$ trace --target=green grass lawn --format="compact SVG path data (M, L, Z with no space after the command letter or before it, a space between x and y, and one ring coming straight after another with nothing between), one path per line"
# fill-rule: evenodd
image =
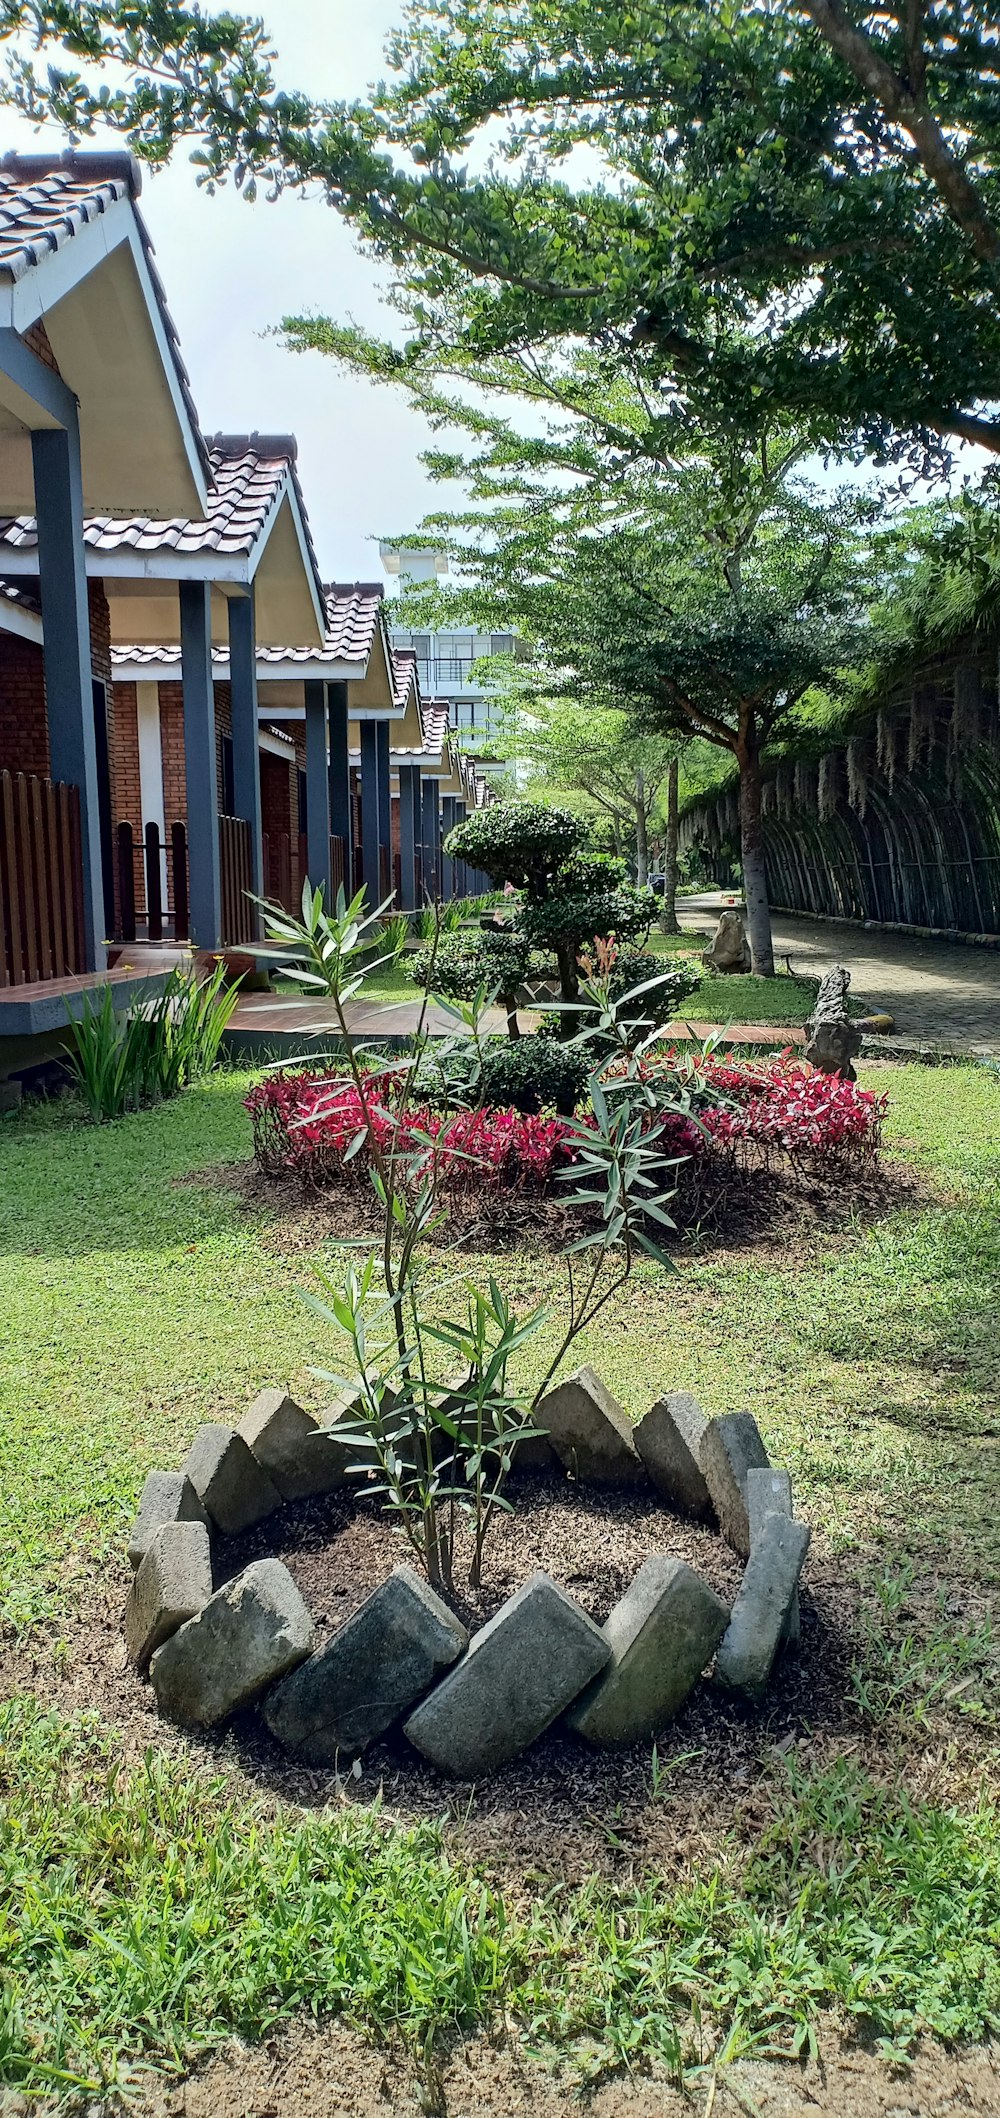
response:
M896 2052L921 2028L955 2040L1000 2030L1000 1729L995 1605L1000 1569L997 1287L1000 1276L1000 1082L987 1068L893 1068L871 1076L891 1097L892 1138L906 1142L936 1194L873 1225L774 1251L686 1247L673 1274L646 1266L575 1357L592 1359L634 1417L664 1388L694 1389L712 1410L753 1408L775 1459L790 1467L799 1507L856 1593L853 1732L770 1757L714 1847L667 1877L638 1852L584 1885L528 1877L510 1902L502 1879L469 1863L446 1824L399 1824L375 1805L288 1810L178 1746L143 1769L124 1764L120 1732L53 1706L44 1671L70 1662L88 1597L121 1543L147 1468L177 1462L201 1419L237 1417L257 1388L278 1381L319 1402L310 1364L339 1360L301 1296L311 1257L248 1214L212 1172L249 1154L243 1077L222 1073L170 1105L96 1129L60 1106L0 1122L0 1588L13 1696L0 1709L0 2080L40 2092L125 2078L142 2062L182 2069L201 2046L234 2030L254 2039L292 2011L341 2009L369 2031L400 2031L416 2051L457 2028L508 2017L534 2046L574 2051L588 2070L651 2058L679 2067L692 2003L734 2043L800 2048L833 2006ZM466 1260L526 1304L557 1293L559 1266L545 1253ZM670 1737L649 1760L651 1800L669 1800Z

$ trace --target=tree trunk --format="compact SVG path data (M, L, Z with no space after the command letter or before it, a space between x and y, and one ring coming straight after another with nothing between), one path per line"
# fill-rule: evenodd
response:
M666 935L676 935L682 931L676 913L676 895L678 871L678 838L679 832L678 809L679 761L676 757L671 760L668 771L667 798L667 824L664 848L664 887L659 922L660 930Z
M770 911L768 898L761 817L762 778L756 728L752 725L740 737L735 747L739 770L739 797L742 865L752 972L755 976L770 977L775 975Z
M501 993L499 997L506 1014L508 1036L512 1039L519 1038L521 1034L517 1016L517 1006L516 995L512 993Z
M637 770L635 784L636 846L636 884L643 887L648 881L648 840L644 785L644 778L641 770Z

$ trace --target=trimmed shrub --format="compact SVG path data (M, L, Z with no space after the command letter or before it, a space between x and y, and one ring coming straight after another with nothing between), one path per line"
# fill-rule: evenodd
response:
M481 986L498 989L501 995L514 994L528 975L532 951L528 941L508 928L466 929L454 934L441 936L435 954L431 946L411 953L406 966L408 976L419 986L452 999L471 1000Z
M570 856L582 845L588 832L585 822L567 811L535 802L508 801L488 804L453 829L444 842L448 857L466 861L501 885L509 882L535 892L542 890Z
M584 1050L558 1044L550 1038L527 1035L516 1039L490 1038L483 1047L481 1077L477 1073L474 1049L450 1051L445 1071L429 1049L417 1073L416 1094L441 1105L453 1100L456 1085L462 1081L467 1099L498 1108L510 1108L528 1116L553 1107L560 1115L571 1116L584 1095L591 1063Z

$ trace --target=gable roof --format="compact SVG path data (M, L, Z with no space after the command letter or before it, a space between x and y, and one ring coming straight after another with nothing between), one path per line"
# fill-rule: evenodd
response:
M142 186L141 166L128 151L85 151L69 148L60 156L6 152L0 160L0 283L23 291L24 315L11 318L18 330L30 332L32 323L53 305L44 288L44 267L123 203L129 205L139 251L162 334L162 340L203 473L208 470L208 457L175 324L168 309L163 284L154 261L154 246L137 204ZM31 275L38 275L38 302L30 301ZM64 377L73 386L73 375Z
M360 671L367 665L380 630L385 640L387 656L389 652L383 610L383 591L380 583L327 584L322 591L326 620L323 646L257 645L258 670L263 673L278 665L295 665L294 674L306 676L311 668L322 669L342 664L355 664ZM182 655L178 644L121 644L112 647L112 662L120 668L178 667ZM213 648L213 659L219 674L228 669L228 646L218 645ZM0 554L3 549L0 523Z

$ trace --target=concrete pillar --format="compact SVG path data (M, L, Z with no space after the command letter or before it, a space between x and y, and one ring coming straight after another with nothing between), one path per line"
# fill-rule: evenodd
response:
M85 969L103 969L106 963L105 938L109 930L104 877L92 666L86 577L79 439L74 408L68 409L69 427L35 430L31 436L37 528L51 778L79 788L83 877L83 918Z
M252 891L257 897L264 895L263 842L261 807L254 592L252 586L247 597L230 597L227 604L230 665L234 798L236 814L248 822L250 829ZM253 935L260 933L260 913L253 907Z
M423 886L425 898L432 903L440 896L440 815L437 780L432 778L423 779L421 791L422 814L421 827Z
M378 852L380 813L378 724L374 720L362 718L360 725L361 757L361 816L363 879L367 899L366 909L369 914L376 910L381 900Z
M399 770L399 799L401 871L400 908L407 911L415 909L417 904L416 885L416 852L421 827L420 810L421 794L419 765L402 765Z
M206 582L183 581L179 587L187 821L190 931L192 940L200 950L217 950L222 940L215 718L211 639L210 585Z
M323 888L325 905L328 911L332 909L330 858L330 787L328 770L326 688L322 681L309 680L304 683L306 734L306 804L308 877L314 889Z
M378 753L378 824L379 844L386 854L385 867L386 877L385 894L394 895L394 869L392 853L391 780L390 747L390 724L386 719L376 722Z
M330 828L332 835L341 839L344 847L344 886L347 899L351 898L352 848L349 753L348 748L348 684L339 680L326 685L329 731Z

